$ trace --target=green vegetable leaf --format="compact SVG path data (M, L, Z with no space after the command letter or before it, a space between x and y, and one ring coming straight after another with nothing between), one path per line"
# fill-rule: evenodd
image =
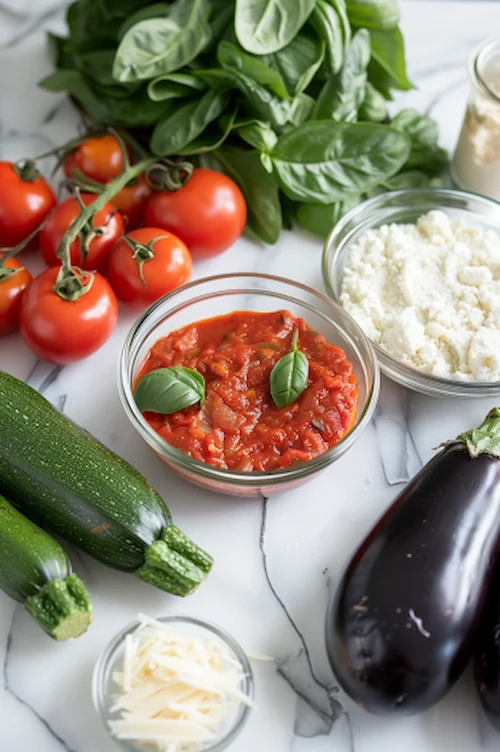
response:
M272 370L270 376L270 385L271 395L275 404L279 408L284 408L295 402L307 387L309 368L307 357L297 348L298 336L298 329L296 329L293 335L291 351L277 361Z
M422 116L414 109L404 109L397 114L390 125L409 136L411 143L411 151L406 165L407 169L420 168L430 175L435 175L441 173L448 162L448 156L446 151L438 145L438 127L435 121L429 118Z
M282 189L289 198L302 202L314 202L326 204L345 199L350 194L362 193L399 171L408 158L411 143L406 135L390 127L366 123L337 123L326 120L316 121L312 120L281 136L271 156L275 172Z
M339 71L343 63L345 40L345 33L342 21L338 11L328 0L318 0L310 18L310 23L326 46L326 68L329 73L334 74Z
M212 151L222 145L233 129L237 113L237 106L235 106L232 112L230 111L224 113L220 118L208 125L201 135L197 138L178 151L178 156L191 156L197 154L201 154Z
M395 27L399 24L400 17L398 0L346 0L347 13L351 26L372 29L390 29Z
M357 195L353 195L344 200L329 204L304 203L299 205L297 212L297 220L302 227L312 233L321 237L326 238L337 223L342 217L362 200L362 196Z
M177 154L201 134L210 123L222 115L230 100L229 92L208 91L199 99L184 103L169 110L164 118L157 123L151 138L151 148L154 154L165 156Z
M344 63L339 73L329 78L321 91L312 114L313 119L323 119L330 118L337 121L351 122L356 120L358 111L365 97L367 74L367 68L370 58L370 42L369 33L362 28L354 36L347 49Z
M48 31L47 36L48 50L51 63L56 68L70 68L74 67L73 55L67 50L70 40Z
M348 16L347 11L346 0L328 0L328 2L337 12L341 22L344 45L345 46L350 42L351 36L351 25Z
M358 117L360 121L379 122L383 121L387 116L387 108L384 96L369 82L366 82L365 97L358 111Z
M283 49L271 54L262 56L262 60L279 74L284 82L290 97L300 93L306 89L319 69L325 57L325 42L303 30Z
M404 39L398 27L388 30L374 30L370 32L372 60L370 66L370 78L374 77L373 82L379 88L377 81L381 82L387 87L391 87L401 90L410 90L414 87L407 77L406 69Z
M145 127L151 126L164 115L166 108L164 103L151 102L144 87L125 98L112 98L99 92L87 82L83 75L78 70L59 70L43 79L39 84L44 89L54 92L66 92L75 98L92 118L103 124L126 128Z
M139 382L135 390L134 396L138 407L141 412L150 411L166 415L170 415L197 403L203 404L205 400L205 379L200 373L194 370L180 366L175 366L166 368L161 368L148 372Z
M244 49L254 54L268 54L284 48L293 39L304 24L314 7L316 0L236 0L235 27L236 34L239 42Z
M211 30L207 20L209 11L208 0L176 0L169 8L168 16L141 21L129 29L121 41L116 53L113 74L118 81L133 81L152 78L175 71L194 60L211 39Z
M231 71L236 71L248 76L258 83L264 86L268 86L271 90L281 98L286 99L290 98L281 74L269 66L258 58L241 51L234 45L226 40L219 43L217 50L217 58L222 68Z
M254 121L253 123L247 124L237 128L237 133L241 138L259 151L265 153L271 151L277 143L278 138L276 134L266 123L259 121Z
M252 233L265 242L272 244L277 241L282 229L282 218L278 185L273 176L267 173L260 161L259 152L252 150L243 150L232 147L225 147L216 151L214 155L222 165L224 170L239 186L246 200L248 213L247 220L248 227Z
M164 75L158 77L149 82L147 91L150 98L154 101L163 101L171 99L193 96L196 92L205 90L207 86L204 81L191 73L178 72Z
M118 31L124 19L137 10L143 5L143 0L85 0L78 0L69 6L66 17L72 43L78 44L84 42L91 41L95 44L94 49L100 49L115 43Z
M167 16L171 7L171 3L165 2L156 2L154 4L141 8L127 17L123 24L120 27L118 33L118 40L120 41L131 28L141 21Z
M112 71L114 56L113 50L98 50L74 55L74 67L82 73L89 82L103 97L122 98L129 98L139 87L140 83L119 83L113 78Z

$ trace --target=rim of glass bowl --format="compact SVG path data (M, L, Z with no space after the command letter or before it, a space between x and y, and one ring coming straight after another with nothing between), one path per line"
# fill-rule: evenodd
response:
M135 322L128 333L121 350L118 381L120 397L127 415L138 432L155 451L169 459L177 467L200 476L235 486L260 487L265 480L266 485L301 479L324 468L348 449L362 432L371 418L377 402L380 384L380 374L373 346L357 323L340 305L324 295L303 284L279 276L253 273L235 273L206 277L187 284L163 297L152 305ZM324 319L328 324L341 332L355 352L363 372L367 388L367 397L356 425L336 444L323 454L309 461L275 471L239 471L217 468L190 457L169 444L151 428L138 409L132 393L132 366L142 340L142 329L159 308L171 300L172 306L165 311L163 319L193 304L223 294L251 294L267 296L280 296L282 300L299 305ZM257 288L242 289L241 285L244 280L263 280L287 285L301 290L327 304L340 319L340 324L306 302L292 296ZM205 284L234 279L235 287L191 298L176 306L175 297L191 289L194 297L197 289ZM355 343L348 329L354 332L361 346Z
M336 289L334 281L335 276L334 272L345 249L350 243L354 234L393 220L389 213L408 214L422 212L445 207L466 210L468 201L478 202L491 210L491 216L484 214L485 219L497 219L500 225L500 203L483 195L461 189L437 188L410 188L381 194L365 201L353 208L337 223L328 236L324 246L322 262L323 279L328 293L335 302L340 305L340 290ZM375 351L382 371L390 378L405 386L433 396L466 397L486 397L500 394L500 381L492 382L466 382L430 375L402 363L391 356L377 344L370 340ZM374 215L374 210L386 208L388 215L379 223ZM405 205L405 199L410 196L421 197L422 207L418 203ZM354 226L343 238L344 230L350 223Z
M112 638L98 658L93 671L92 680L92 696L94 707L112 740L128 752L138 752L139 746L117 738L112 734L108 724L109 717L105 708L107 693L106 673L109 664L113 658L116 650L121 647L127 635L133 633L141 623L137 620L130 623ZM244 677L243 691L252 701L254 697L254 683L253 672L248 657L238 642L225 630L212 622L189 616L166 616L156 620L165 623L172 623L189 624L206 630L214 634L228 646L241 664ZM228 746L240 733L249 716L252 707L240 702L239 708L233 724L224 736L216 741L211 746L203 748L203 752L220 752Z

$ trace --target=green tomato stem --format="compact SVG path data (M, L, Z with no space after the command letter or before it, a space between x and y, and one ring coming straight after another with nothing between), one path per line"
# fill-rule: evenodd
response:
M128 165L116 179L106 185L105 189L97 196L95 200L86 206L75 219L65 232L61 240L57 253L57 255L61 262L64 276L71 274L70 245L75 241L87 222L91 221L92 217L105 206L107 202L112 200L115 195L126 186L129 181L137 177L154 165L157 161L158 157L147 157L142 159L134 165Z

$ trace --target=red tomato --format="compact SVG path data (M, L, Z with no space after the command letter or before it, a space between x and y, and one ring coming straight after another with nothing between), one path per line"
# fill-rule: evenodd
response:
M32 281L32 277L29 271L16 259L12 257L6 260L5 264L0 267L0 336L8 334L15 331L18 327L19 312L23 295L26 289ZM3 277L2 269L12 269L17 270L13 273Z
M152 192L144 173L130 183L117 194L113 197L113 205L117 207L122 213L126 220L128 228L136 227L142 224L146 202Z
M115 137L110 135L86 139L65 159L63 167L66 177L71 178L74 170L78 170L86 176L100 183L105 183L119 175L124 170L123 158L119 143Z
M150 245L152 257L148 258L148 249L144 248L144 261L142 265L142 279L140 269L141 250L139 249L136 256L128 242L123 238L116 243L109 257L108 271L111 284L118 297L126 303L141 306L149 305L164 295L188 281L192 270L192 260L189 252L184 243L175 236L159 228L143 228L128 233L126 237L143 246Z
M11 162L1 161L0 166L0 247L11 248L15 246L36 230L52 208L56 205L56 197L49 185L34 167L28 166L24 169L19 169ZM28 179L30 172L33 179ZM26 176L23 180L22 174Z
M205 257L217 255L233 244L242 233L245 226L247 213L245 200L238 186L229 178L223 174L213 170L201 168L194 170L192 176L181 189L172 192L168 191L153 192L146 206L145 221L147 225L163 228L177 235L188 247L194 256Z
M114 330L118 315L118 306L116 297L108 282L99 274L95 272L91 289L75 301L68 301L61 298L53 289L60 267L51 267L35 278L22 299L20 317L20 332L25 342L38 358L57 364L68 364L89 356L104 344Z
M123 233L124 227L123 218L114 205L108 202L103 208L94 215L91 224L93 228L104 227L104 234L95 236L90 242L87 257L83 260L81 254L81 240L77 239L70 245L71 264L87 270L99 269L106 260L115 242ZM40 246L44 262L50 267L60 263L57 253L63 234L80 212L80 207L75 197L71 197L60 204L52 211L40 233ZM82 200L86 206L96 198L96 194L82 194Z

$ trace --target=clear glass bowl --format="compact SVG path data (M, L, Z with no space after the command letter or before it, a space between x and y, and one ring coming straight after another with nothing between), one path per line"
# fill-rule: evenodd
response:
M223 275L207 278L184 286L164 297L150 307L131 329L123 345L119 367L119 392L125 411L133 426L159 457L184 478L211 491L242 496L268 496L304 482L336 460L355 442L371 418L378 398L379 386L379 373L375 355L369 340L352 318L338 305L323 295L301 284L278 277L248 273ZM296 316L303 317L309 326L322 334L329 343L341 347L352 364L358 380L359 403L356 418L351 429L341 441L322 455L306 463L300 463L288 468L266 472L247 472L220 469L191 458L169 444L151 428L138 409L133 396L132 388L139 369L152 345L160 338L175 330L200 320L231 313L236 310L273 311L286 309Z
M349 256L349 248L361 234L369 229L392 223L413 223L423 214L431 210L442 209L454 219L462 218L469 224L493 229L500 233L500 204L483 196L458 190L438 188L422 188L397 191L383 194L362 203L347 213L331 232L326 242L323 255L323 275L327 291L334 301L339 303L344 272ZM381 369L387 376L406 387L432 396L449 397L492 397L500 394L500 382L465 382L433 376L406 365L393 358L381 347L373 343Z
M113 638L97 661L94 669L92 681L92 694L94 706L112 739L124 752L149 752L153 747L128 741L120 740L113 736L109 727L109 721L118 716L113 714L110 709L117 691L117 687L113 680L113 675L123 664L125 637L136 630L139 625L137 621L130 624ZM252 670L248 659L242 648L231 636L218 626L195 618L179 616L158 618L158 621L179 627L191 637L214 640L224 643L231 657L240 664L243 677L240 690L253 700L254 686ZM220 752L228 747L240 733L249 715L251 707L241 702L229 725L225 727L219 739L202 747L202 752Z

